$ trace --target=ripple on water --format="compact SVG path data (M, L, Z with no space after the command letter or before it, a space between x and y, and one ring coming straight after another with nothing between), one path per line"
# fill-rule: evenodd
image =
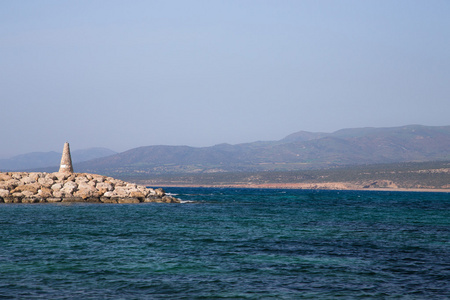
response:
M181 189L170 191L191 204L83 205L1 205L0 210L0 298L31 298L86 299L111 298L134 299L156 298L167 299L226 298L243 299L354 298L358 297L383 298L450 299L450 202L448 194L351 192L277 190Z

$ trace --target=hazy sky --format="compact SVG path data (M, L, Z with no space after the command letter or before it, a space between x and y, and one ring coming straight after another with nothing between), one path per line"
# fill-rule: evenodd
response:
M224 142L233 144L261 140L278 140L291 133L302 130L331 132L342 128L357 127L386 127L412 124L435 125L450 125L450 1L379 0L333 1L274 0L178 1L100 1L31 1L1 0L0 8L0 157L36 151L62 151L64 142L69 140L72 150L99 146L121 151L140 146L163 144L171 145L208 146Z

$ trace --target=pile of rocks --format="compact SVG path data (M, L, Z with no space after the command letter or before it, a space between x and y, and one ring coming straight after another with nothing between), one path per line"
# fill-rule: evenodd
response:
M152 202L179 203L179 199L166 195L162 189L153 189L131 183L100 175L83 173L66 173L12 172L0 173L0 203L32 203L55 202L87 202L110 203L129 203Z

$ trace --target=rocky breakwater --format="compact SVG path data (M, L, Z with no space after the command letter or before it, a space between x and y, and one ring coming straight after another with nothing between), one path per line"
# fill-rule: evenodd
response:
M66 173L12 172L0 173L0 203L30 203L63 202L126 203L156 202L175 203L180 203L179 199L166 195L162 189L153 189L131 183L100 175L83 173Z

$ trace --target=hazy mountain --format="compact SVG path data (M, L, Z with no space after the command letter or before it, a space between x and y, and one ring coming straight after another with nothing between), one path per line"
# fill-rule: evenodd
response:
M284 143L295 142L299 142L313 140L328 136L331 133L319 133L303 131L300 131L289 135L280 141L280 142Z
M52 151L50 152L34 152L15 156L8 159L0 159L0 170L5 171L30 170L51 167L58 168L61 158L62 153ZM105 148L92 148L72 151L71 154L73 162L81 162L116 154L118 152Z
M126 174L202 173L215 172L246 171L289 170L314 169L342 165L443 160L450 160L450 126L433 126L410 125L401 127L385 128L365 128L345 129L330 133L314 133L301 131L290 135L280 141L246 143L237 145L221 144L210 147L166 146L154 146L140 147L110 156L76 164L75 169L80 172L89 172L115 175Z
M93 147L95 148L91 148L78 150L71 152L72 160L76 162L81 162L90 160L98 158L106 157L112 155L117 154L117 152L107 148L99 147ZM58 166L60 158L57 162ZM60 156L59 157L61 158L61 154L59 154Z

